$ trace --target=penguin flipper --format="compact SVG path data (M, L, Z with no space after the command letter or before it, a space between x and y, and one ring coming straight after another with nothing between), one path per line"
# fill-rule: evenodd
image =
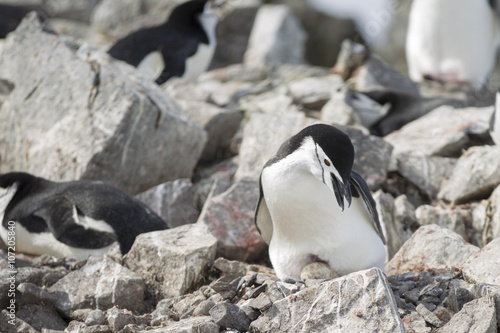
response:
M261 180L259 180L259 191L260 193L255 215L255 224L259 232L266 243L269 244L271 240L273 231L273 226L271 216L268 208L265 199L262 188Z
M386 244L386 240L379 221L377 209L376 208L376 204L372 196L368 186L362 177L358 173L351 171L350 183L356 190L360 194L369 213L373 224L377 233L382 240L384 244Z
M77 208L71 199L66 196L60 196L46 202L44 206L35 211L33 215L44 220L47 225L49 230L57 240L69 246L80 248L95 249L102 248L110 245L118 239L113 233L101 231L90 228L86 228L82 225L78 223L78 218Z

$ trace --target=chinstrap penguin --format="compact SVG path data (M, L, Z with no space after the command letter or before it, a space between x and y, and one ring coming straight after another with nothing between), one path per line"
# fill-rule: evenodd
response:
M427 79L467 83L476 89L480 89L486 84L489 74L494 68L499 40L499 21L497 0L414 0L412 4L409 19L406 43L406 56L410 78L417 82Z
M138 30L118 41L107 52L116 59L124 61L134 66L145 76L154 80L160 85L172 77L182 77L189 81L193 81L208 68L214 53L216 45L215 29L217 24L217 17L212 10L213 0L192 0L181 4L174 9L166 22L162 25Z
M279 279L299 279L303 268L314 262L326 263L340 276L356 271L376 267L383 269L386 257L385 240L379 221L375 203L367 185L361 176L352 170L354 158L354 148L348 136L333 126L322 124L315 124L304 129L283 143L275 156L266 163L260 176L260 196L256 210L255 223L264 240L269 244L269 257Z
M38 255L45 254L82 260L91 255L102 255L108 251L113 242L118 241L123 255L129 251L137 235L151 231L167 229L166 223L148 207L122 190L103 182L83 180L70 182L54 182L25 173L7 173L0 176L0 236L7 245L7 232L15 230L15 252Z

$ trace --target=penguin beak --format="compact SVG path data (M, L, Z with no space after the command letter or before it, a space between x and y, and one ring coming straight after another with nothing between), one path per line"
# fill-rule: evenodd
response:
M339 206L341 209L341 211L344 211L345 206L344 205L344 198L346 199L348 203L348 207L350 207L352 199L350 184L348 183L345 184L337 179L334 174L331 173L332 184L333 186L333 190Z

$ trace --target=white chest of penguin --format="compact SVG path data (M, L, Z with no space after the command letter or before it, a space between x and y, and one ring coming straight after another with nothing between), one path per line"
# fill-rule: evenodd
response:
M285 276L298 276L302 267L311 261L311 257L315 256L326 262L341 275L371 266L383 268L385 256L385 250L384 245L371 224L369 215L365 208L361 198L353 198L352 204L342 212L331 190L310 173L306 171L299 171L291 166L287 168L271 165L263 170L262 176L263 192L273 223L273 232L269 252L271 259L280 257L274 266L278 275Z

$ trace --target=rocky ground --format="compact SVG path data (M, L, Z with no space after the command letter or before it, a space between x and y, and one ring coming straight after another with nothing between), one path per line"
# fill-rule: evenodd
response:
M242 63L232 65L223 55L216 58L224 66L204 74L195 84L173 79L160 87L138 76L130 66L112 61L106 54L74 37L53 34L32 14L4 41L0 61L0 172L23 170L54 180L104 179L135 195L161 215L172 229L140 235L129 253L123 256L116 247L104 257L78 262L45 256L33 257L16 253L14 282L7 252L0 252L0 332L6 332L261 332L497 332L500 324L500 150L492 138L498 138L498 129L493 127L495 91L491 87L477 93L460 87L429 84L417 86L374 54L357 44L345 42L334 70L306 65L300 57L290 60L286 44L275 50L257 50ZM355 168L367 181L373 193L387 240L388 262L384 273L376 268L331 280L279 281L270 267L264 243L252 222L258 195L258 177L262 167L285 139L316 121L334 124L350 135L356 150ZM301 27L286 10L277 13L287 28L274 30L276 42L296 35L299 44L302 37L292 31ZM16 324L10 326L10 292L15 288ZM235 11L248 19L258 10L247 3L246 10ZM97 12L105 17L105 5ZM241 56L243 51L228 48Z

